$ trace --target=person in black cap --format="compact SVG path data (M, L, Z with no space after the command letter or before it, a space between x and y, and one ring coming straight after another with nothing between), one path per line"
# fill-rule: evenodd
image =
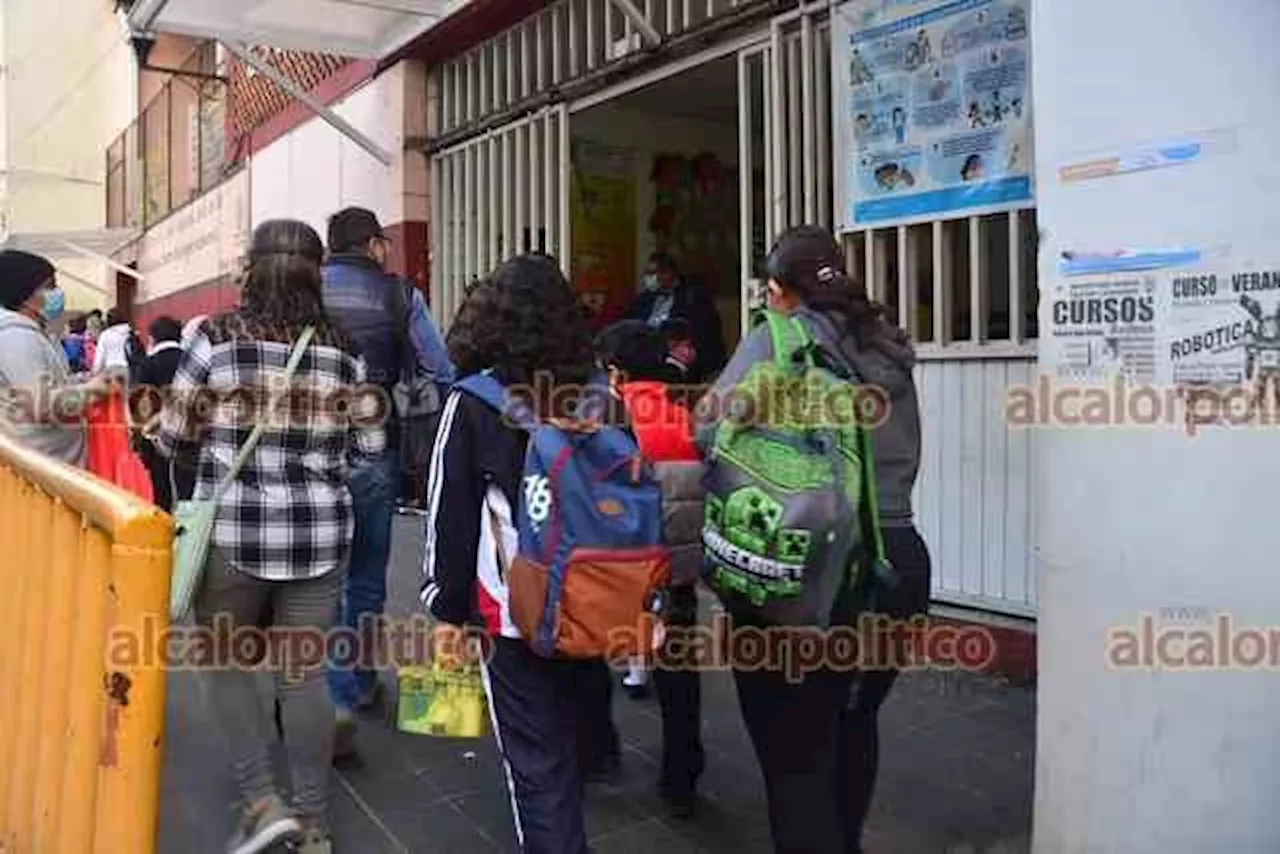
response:
M368 366L370 382L382 387L396 404L388 420L388 451L354 472L350 481L354 511L355 545L342 602L342 626L358 632L383 613L386 594L386 568L390 557L392 525L404 470L423 473L417 480L425 480L426 463L445 390L453 381L453 367L443 340L430 315L421 292L406 281L387 272L391 244L374 212L353 206L333 214L328 225L329 256L323 270L326 315L354 341ZM334 668L330 674L330 685L337 711L336 758L345 760L355 754L356 710L367 710L378 704L381 686L375 671L365 666ZM399 404L410 399L423 402L411 411Z
M78 467L86 464L86 437L82 411L90 398L107 390L102 380L80 385L71 384L69 366L63 348L50 337L49 326L60 319L65 309L65 293L56 285L54 265L38 255L12 250L0 251L0 429L36 450Z

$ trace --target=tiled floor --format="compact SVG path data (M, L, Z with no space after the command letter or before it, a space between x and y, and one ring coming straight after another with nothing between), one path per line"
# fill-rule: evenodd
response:
M882 768L866 842L868 854L1019 854L1029 850L1034 735L1033 692L968 674L917 673L904 676L882 712ZM363 724L359 736L364 763L337 774L332 809L337 854L476 854L514 851L509 803L492 743L453 742L400 734L376 718ZM634 702L618 693L616 717L626 745L624 776L618 786L589 791L588 830L597 854L712 852L766 854L771 850L759 776L738 712L731 678L721 674L704 675L704 730L709 756L701 789L705 800L693 822L670 820L652 791L661 736L655 701ZM164 854L219 853L231 826L231 789L222 749L193 675L172 676L161 849ZM418 573L416 521L400 518L392 579L393 612L405 613L414 607Z

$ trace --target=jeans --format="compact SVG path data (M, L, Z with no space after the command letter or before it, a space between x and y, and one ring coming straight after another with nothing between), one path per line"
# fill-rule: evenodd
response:
M322 633L332 628L344 572L340 569L316 579L280 582L263 581L235 570L215 548L210 555L195 606L196 622L204 628L222 627L231 634L218 642L229 645L242 629L260 626L261 615L270 607L273 628ZM324 683L322 661L288 662L291 672L276 670L273 674L291 775L294 807L301 819L325 827L326 821L334 723L332 705ZM255 672L231 656L228 667L204 669L205 695L214 710L223 734L237 784L246 807L278 792L273 773L271 754L273 727L260 695Z
M388 451L375 461L362 465L352 473L349 483L355 520L349 569L342 594L339 625L356 632L359 639L356 661L330 661L329 682L334 702L341 710L352 710L372 696L378 680L377 671L368 666L381 641L381 621L386 595L386 574L391 548L392 529L399 475L396 453Z

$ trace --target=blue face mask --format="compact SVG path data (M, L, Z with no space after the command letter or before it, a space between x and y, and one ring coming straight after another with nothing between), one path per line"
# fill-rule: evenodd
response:
M651 273L644 276L643 281L643 287L647 290L655 290L659 289L661 284L658 275L654 273Z
M64 291L60 288L54 288L44 292L42 314L46 322L52 323L62 317L65 310L66 296Z

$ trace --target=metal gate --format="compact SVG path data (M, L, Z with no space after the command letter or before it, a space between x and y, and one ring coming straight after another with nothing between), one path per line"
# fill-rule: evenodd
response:
M892 318L915 339L920 361L916 375L925 435L916 499L917 520L934 559L934 599L1021 616L1035 615L1034 517L1030 510L1034 433L1009 429L1004 417L1007 389L1034 381L1037 284L1034 209L855 231L842 237L850 272L866 282L872 298L888 307ZM757 178L742 181L743 324L763 298L763 259L776 236L793 225L810 222L833 229L839 154L833 147L832 48L829 4L817 1L775 18L760 40L739 53L739 125L741 174Z
M505 260L525 252L541 252L556 258L568 272L569 230L568 180L570 155L567 111L564 105L554 105L436 154L431 161L432 191L432 305L443 322L452 318L470 286Z

